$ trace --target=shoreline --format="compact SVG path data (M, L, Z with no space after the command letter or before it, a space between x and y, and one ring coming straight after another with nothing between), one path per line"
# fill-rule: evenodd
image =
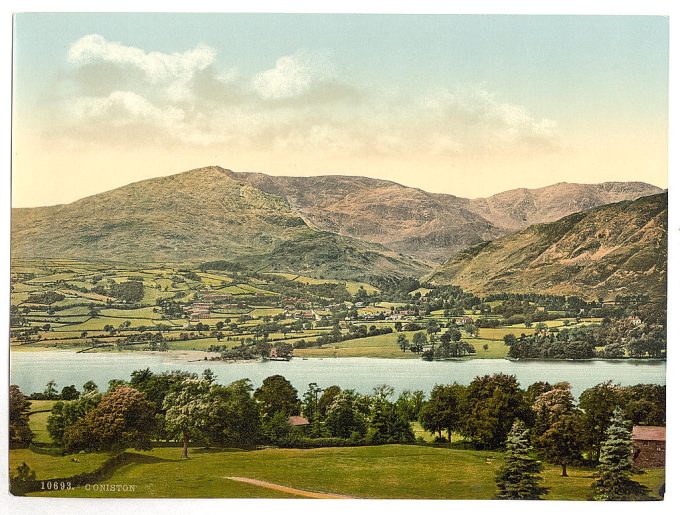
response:
M148 355L166 357L171 361L182 362L202 362L209 363L214 362L239 364L260 362L262 360L231 360L211 359L218 357L219 353L197 350L140 351L131 351L106 351L79 353L84 354L118 355L122 357L127 355L144 356ZM505 357L493 358L481 358L470 357L457 359L435 360L427 363L450 363L474 361L502 360L514 363L534 363L538 362L567 363L605 362L612 363L666 363L667 359L659 358L622 358L614 359L608 358L568 359L533 358L527 359L513 359ZM385 360L404 361L404 358L399 358L372 356L293 356L291 361L322 360L364 359L373 360ZM74 354L78 353L79 348L50 348L46 347L16 348L10 347L10 356L12 352L23 353L62 352L66 353L70 352ZM407 358L419 361L425 360L414 358Z

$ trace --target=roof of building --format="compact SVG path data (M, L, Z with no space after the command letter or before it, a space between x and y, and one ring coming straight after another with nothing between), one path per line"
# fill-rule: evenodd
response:
M633 426L632 436L633 440L660 441L665 441L666 439L665 433L667 428L660 426Z
M291 425L296 426L309 425L309 421L305 417L299 416L289 416L288 420Z

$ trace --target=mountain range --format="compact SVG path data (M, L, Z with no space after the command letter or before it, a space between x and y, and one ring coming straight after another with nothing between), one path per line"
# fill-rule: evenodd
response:
M145 180L63 205L12 209L12 257L56 257L88 259L193 263L214 260L226 260L259 268L336 278L369 279L376 277L431 276L436 282L459 277L451 257L459 251L491 241L505 241L506 237L533 224L543 224L607 204L658 194L662 189L640 182L589 184L561 183L538 189L515 189L484 198L472 199L446 194L432 193L380 179L349 176L288 177L235 172L212 165L174 175ZM440 263L447 263L431 273Z
M12 209L12 257L59 257L92 260L147 262L180 262L193 263L215 260L226 260L260 269L320 275L331 278L359 278L368 280L375 276L420 276L431 267L409 256L401 256L382 246L310 227L285 199L265 192L245 182L236 180L226 171L216 167L208 167L174 175L146 180L85 198L66 205Z
M233 177L286 200L312 226L322 230L381 244L395 251L438 264L450 257L452 253L484 241L492 240L533 224L554 221L570 214L613 202L629 200L661 192L661 188L640 182L608 182L600 184L577 184L561 183L538 189L515 189L484 198L470 199L447 194L436 194L384 180L351 176L282 177L256 173L239 173L224 171Z
M564 295L601 296L606 299L612 299L617 295L633 295L643 293L659 298L666 295L667 258L668 202L667 192L638 199L610 204L570 215L555 222L533 225L519 232L469 248L456 254L427 276L427 280L435 284L456 284L476 293L527 292Z

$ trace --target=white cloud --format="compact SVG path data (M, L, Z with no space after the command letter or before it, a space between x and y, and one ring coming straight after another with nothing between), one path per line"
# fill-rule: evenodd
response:
M106 120L111 124L118 127L134 123L145 122L168 127L184 120L184 112L180 109L169 107L162 109L157 107L136 93L127 91L114 91L107 97L83 97L76 99L71 110L79 121Z
M216 51L211 47L200 45L193 49L182 53L169 54L158 52L146 52L137 48L123 45L118 42L109 42L103 36L92 34L81 38L71 45L68 54L68 59L72 64L81 65L99 62L110 62L116 64L133 66L143 71L148 79L155 83L192 74L196 71L204 69L215 61Z
M78 125L89 124L123 130L132 126L140 126L151 132L161 131L161 133L174 139L189 144L207 145L219 142L225 139L223 135L213 129L205 116L200 115L189 118L183 110L172 106L158 107L136 93L127 91L116 91L105 97L82 97L75 100L71 108L72 118Z
M155 85L166 85L165 90L170 99L175 101L188 100L191 95L189 84L197 72L205 69L215 62L216 52L212 47L200 45L193 49L180 53L145 52L141 49L106 40L102 35L92 34L81 38L71 45L67 56L70 63L79 66L98 63L107 63L119 66L134 68L142 72L146 81Z
M557 122L553 120L535 118L524 105L500 101L496 94L484 88L468 86L459 88L453 92L444 90L422 98L417 102L438 129L434 138L436 142L434 146L440 151L450 145L444 143L447 139L458 152L464 147L471 149L484 147L488 151L497 148L501 150L508 145L524 144L529 145L537 143L546 146L554 146L557 140Z
M65 101L67 119L72 130L87 131L88 126L99 129L98 134L106 134L106 128L119 129L118 135L134 142L137 135L147 133L152 137L192 145L229 145L233 148L267 149L283 153L289 150L331 156L344 153L369 155L410 156L420 152L443 156L472 156L521 150L538 151L555 148L557 125L554 121L535 117L525 106L501 100L485 87L473 86L439 90L427 95L416 96L400 93L396 84L387 90L361 93L359 88L343 81L328 58L320 52L301 51L278 58L274 67L244 78L231 63L217 63L215 49L203 45L178 53L149 52L92 34L79 39L71 45L67 56L70 63L79 67L104 63L124 73L112 74L104 90L85 87L93 74L75 74L76 87ZM125 128L132 126L139 130L127 133Z
M276 62L275 67L257 74L253 79L252 83L255 90L265 99L274 100L298 97L310 92L313 86L335 77L335 71L333 65L322 54L300 51L295 54L281 57Z

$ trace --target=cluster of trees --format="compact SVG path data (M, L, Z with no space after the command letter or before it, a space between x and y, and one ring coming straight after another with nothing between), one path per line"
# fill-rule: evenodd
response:
M186 456L189 440L196 440L208 445L228 446L233 445L247 446L255 441L259 432L258 408L252 396L252 387L246 379L226 386L216 384L212 373L207 369L202 376L180 371L155 374L146 369L133 372L129 382L112 380L106 393L100 393L95 385L90 385L77 400L56 403L48 420L48 431L53 441L64 448L65 452L116 450L132 447L136 449L149 449L153 441L176 440L183 442L183 455Z
M612 359L628 356L636 358L648 357L657 358L664 357L666 352L666 332L664 327L638 322L635 326L627 319L613 321L606 319L601 326L555 329L536 327L536 334L528 335L523 334L519 337L509 334L504 337L505 344L510 346L508 357L518 359L586 359L597 357ZM603 346L603 350L597 351L596 346Z
M337 303L351 300L351 296L342 282L329 282L310 284L291 280L285 277L274 275L262 275L255 273L249 275L249 277L266 281L268 290L279 294L283 297L307 299L306 301L318 304L324 304L330 301Z
M144 284L139 280L133 280L117 283L111 280L107 286L105 286L100 284L94 287L92 291L107 296L112 297L127 303L132 304L140 302L144 296Z
M596 473L597 480L591 485L593 499L612 501L651 500L649 489L630 478L636 472L633 468L631 422L625 419L623 411L617 407L609 420ZM533 452L531 441L531 432L522 421L516 421L507 437L504 461L496 476L497 499L539 499L550 490L541 485L540 473L543 469L543 465ZM543 453L565 464L564 457L573 454L575 460L579 450L572 447L576 437L570 432L579 429L573 422L573 413L563 413L554 415L561 422L556 422L539 440L539 445L543 445ZM563 465L563 475L566 475L566 465Z
M301 413L311 422L307 434L313 438L329 438L347 440L354 444L411 443L416 440L410 422L413 418L413 409L409 410L412 401L410 392L403 392L395 403L390 400L394 393L394 388L384 385L375 388L372 395L359 394L352 390L342 390L338 385L323 389L319 388L316 383L311 383L301 402Z
M665 425L666 388L659 385L639 385L624 387L608 382L597 385L582 392L577 406L568 383L551 384L544 382L533 383L525 391L520 389L514 376L497 374L477 378L468 386L457 385L436 385L418 416L422 426L443 440L442 433L447 432L449 440L453 432L463 435L477 447L490 448L498 447L505 440L514 421L519 420L528 427L532 444L547 461L561 465L565 476L568 464L580 464L586 459L596 463L600 458L603 443L606 439L606 431L615 409L620 409L626 419L637 425Z
M382 415L390 417L396 414L408 421L418 420L425 429L444 441L444 434L459 433L478 448L496 448L502 445L515 419L521 420L530 429L533 444L540 448L562 447L574 450L592 460L598 461L608 424L616 408L620 408L626 419L638 425L665 425L666 386L656 385L619 386L607 381L584 391L576 404L568 384L537 382L522 390L514 376L501 374L476 377L468 386L456 384L435 386L426 401L423 391L403 392L394 403L390 400L394 393L392 387L382 386L371 395L364 395L334 386L322 390L313 383L300 401L293 386L281 376L268 377L254 393L260 416L270 422L278 412L284 412L286 416L302 414L308 418L311 424L308 436L348 437L356 431L361 438L367 435L378 403ZM49 422L55 441L62 441L64 431L121 386L143 393L154 406L156 421L165 417L167 410L180 401L166 401L166 395L181 390L184 380L204 381L207 389L225 388L214 383L214 375L208 369L200 379L196 374L178 371L155 374L146 369L133 372L130 381L113 380L103 397L93 382L84 383L82 395L72 386L63 389L73 391L56 404ZM19 421L27 402L17 388L12 387L13 405L18 406L15 419ZM30 397L58 399L56 385L51 380L44 392ZM340 393L337 409L344 415L329 419L327 410ZM571 440L568 446L555 440L556 434L568 435ZM158 439L169 438L160 428L166 424L156 426ZM388 425L399 426L400 422L394 418Z
M637 358L647 357L660 358L664 356L666 352L667 336L665 324L649 323L636 319L615 319L605 318L597 331L597 337L600 345L605 345L600 354L603 358L621 358L627 354L632 357Z
M80 395L80 393L74 385L63 386L60 393L54 380L49 380L43 392L35 392L31 394L30 398L34 400L70 400L77 399ZM83 387L87 389L91 387L91 382L87 382Z
M396 343L402 352L406 352L408 350L414 353L422 353L427 342L427 338L425 332L419 331L414 333L410 342L408 338L404 333L400 333L397 338Z
M532 293L496 293L488 295L484 298L484 302L489 303L495 301L510 301L517 305L517 302L522 303L526 301L537 305L543 307L548 311L564 311L566 316L574 316L584 309L593 308L602 306L602 299L589 302L577 296L568 296L552 295ZM522 310L515 310L513 314L522 313Z
M43 292L33 293L29 295L26 302L36 304L41 304L50 305L62 300L65 298L63 294L53 291L47 291Z
M117 450L126 448L149 449L154 441L178 441L182 443L182 455L186 457L190 443L223 447L230 446L251 447L258 444L273 444L285 446L350 445L415 442L415 437L410 425L424 401L423 397L404 392L395 403L391 401L394 390L387 386L377 387L372 395L364 395L335 386L323 389L312 383L300 400L297 390L282 375L267 377L256 391L248 380L240 380L225 386L216 383L214 374L208 369L201 376L181 371L175 371L156 374L146 369L133 372L129 381L111 380L107 392L100 392L93 382L83 385L83 393L73 399L60 401L55 404L47 422L48 431L53 441L67 452ZM28 401L15 386L12 386L12 441L28 443L32 437L28 424ZM288 421L293 414L308 417L309 426L297 428Z
M504 338L505 343L510 346L508 357L516 359L587 359L595 357L596 336L594 330L590 328L566 328L557 332L541 331L531 335L522 334L519 338L507 334Z
M221 352L221 359L228 360L250 360L260 358L270 358L274 353L277 358L288 359L292 358L293 346L285 341L272 343L261 341L251 344L243 343L234 347L230 348L223 346L214 345L209 347L209 350L214 351Z

